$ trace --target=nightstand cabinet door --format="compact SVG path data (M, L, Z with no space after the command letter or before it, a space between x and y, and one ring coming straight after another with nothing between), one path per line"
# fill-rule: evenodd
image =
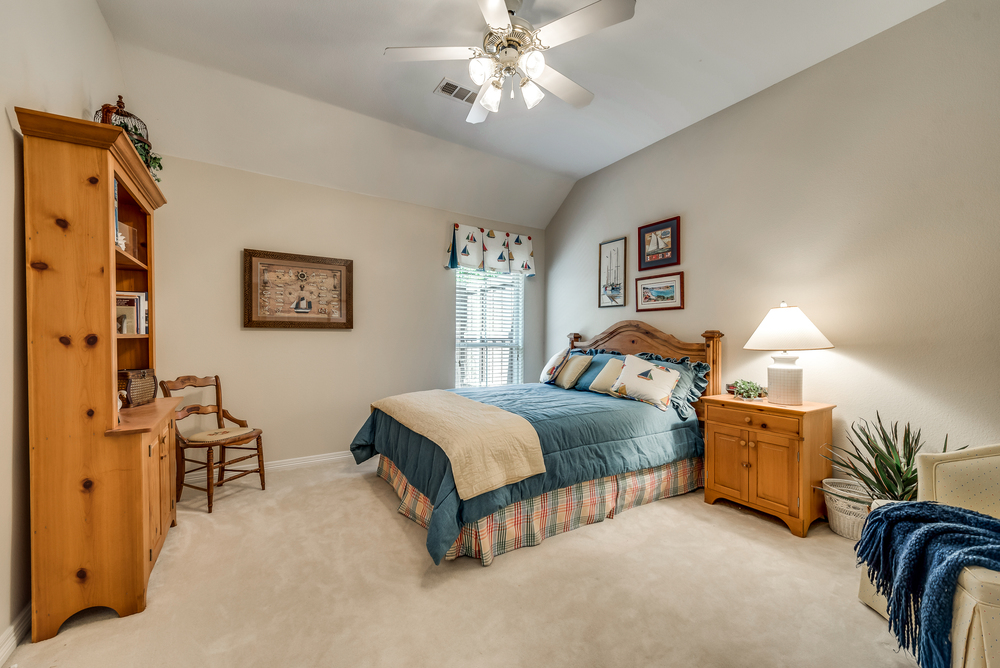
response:
M747 432L734 427L714 424L707 424L706 429L706 486L714 490L744 501L749 501L749 489Z
M798 485L799 469L797 458L799 441L776 435L771 433L751 431L749 435L750 469L750 501L756 505L794 517L799 517Z

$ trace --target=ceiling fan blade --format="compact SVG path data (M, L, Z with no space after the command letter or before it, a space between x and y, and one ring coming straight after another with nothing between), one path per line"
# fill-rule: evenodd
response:
M540 77L533 79L536 83L578 109L589 105L594 98L594 94L547 65Z
M566 16L551 22L540 28L539 37L542 44L548 47L553 47L589 34L610 26L630 19L634 16L635 8L635 0L600 0Z
M486 22L491 28L500 29L506 29L511 27L510 19L506 5L504 0L477 0Z
M481 97L492 83L489 79L483 85L477 95L466 120L468 123L475 124L482 123L488 116L490 111L483 106L479 101Z
M431 61L454 60L470 60L474 55L473 47L387 47L384 52L384 56L393 61Z

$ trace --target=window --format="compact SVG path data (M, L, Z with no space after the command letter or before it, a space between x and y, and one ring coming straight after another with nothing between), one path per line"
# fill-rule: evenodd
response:
M521 383L523 376L523 309L524 277L521 273L501 274L460 268L456 270L456 387L481 387Z

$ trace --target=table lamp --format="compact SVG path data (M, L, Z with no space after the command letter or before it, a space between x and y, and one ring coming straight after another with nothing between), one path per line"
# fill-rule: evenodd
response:
M782 301L780 306L769 311L745 345L744 350L782 351L771 356L775 363L768 367L767 401L771 403L785 405L802 405L802 368L796 365L797 356L788 354L788 351L827 349L835 347L818 329L798 307L790 307Z

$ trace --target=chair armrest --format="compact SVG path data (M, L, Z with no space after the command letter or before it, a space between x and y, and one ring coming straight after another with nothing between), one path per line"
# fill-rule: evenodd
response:
M922 453L917 456L918 484L918 501L935 501L949 505L977 511L996 517L1000 516L1000 444L944 453Z
M240 419L235 417L231 414L227 410L223 409L223 417L227 419L241 427L247 428L249 423L245 420Z

